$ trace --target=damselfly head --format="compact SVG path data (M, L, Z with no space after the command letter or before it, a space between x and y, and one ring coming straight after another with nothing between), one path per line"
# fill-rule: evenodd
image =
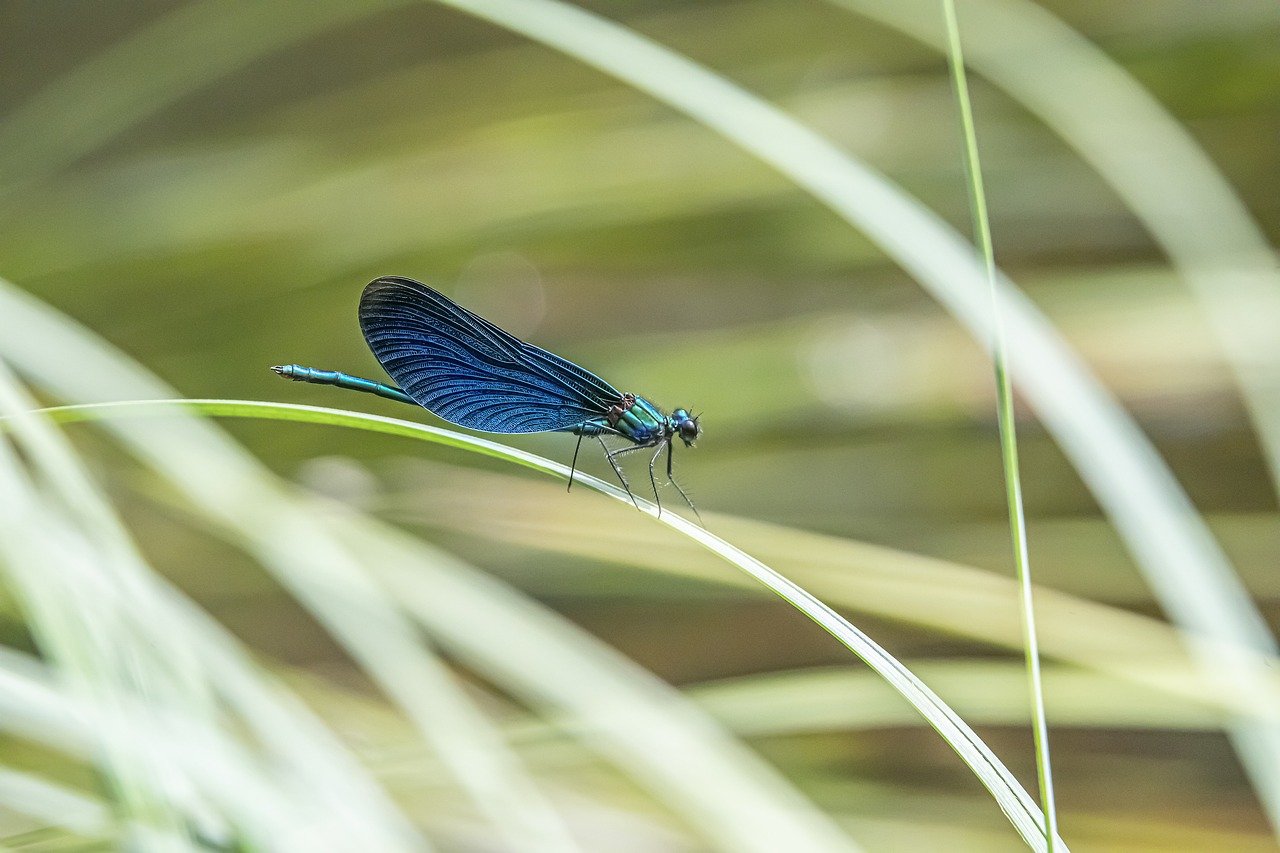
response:
M686 446L692 446L702 431L697 417L693 417L684 409L676 409L671 416L671 422L677 433Z

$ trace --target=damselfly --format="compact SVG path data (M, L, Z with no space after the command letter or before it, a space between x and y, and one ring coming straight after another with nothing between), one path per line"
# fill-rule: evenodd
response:
M676 438L691 447L702 432L698 417L680 407L667 416L644 398L620 391L591 372L545 350L522 341L422 283L402 277L382 277L366 285L359 304L359 320L366 342L396 386L337 372L289 364L271 369L289 379L358 390L422 407L445 420L466 428L495 433L567 432L578 436L568 481L571 489L582 437L597 437L613 470L635 504L635 498L617 460L621 456L647 448L655 450L649 461L649 475L660 514L661 508L655 465L665 449L667 478L697 515L697 509L672 476L672 450ZM631 443L611 450L603 437L618 436Z

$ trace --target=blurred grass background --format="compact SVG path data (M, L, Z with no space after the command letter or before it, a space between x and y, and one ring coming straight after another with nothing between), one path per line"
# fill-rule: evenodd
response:
M832 579L811 585L949 699L1030 788L1035 779L1011 584L975 594L961 566L1012 577L989 359L956 323L873 245L787 181L694 122L566 57L436 4L47 3L0 0L0 275L106 338L187 396L290 400L416 417L393 403L279 381L265 368L288 361L379 377L354 320L360 287L382 273L423 278L499 324L665 406L704 411L705 439L676 465L713 529L802 583L818 564ZM870 849L1016 849L1020 842L947 746L868 682L845 651L806 620L636 512L444 448L322 427L236 421L223 426L276 473L405 528L554 609L665 680L703 698L796 786ZM1274 626L1280 523L1262 455L1205 314L1119 197L1026 110L971 77L998 258L1142 424L1216 533ZM1030 546L1038 584L1067 594L1057 613L1099 604L1131 631L1100 632L1082 615L1046 643L1048 703L1063 833L1076 849L1274 849L1274 838L1225 736L1202 704L1137 692L1097 674L1144 636L1169 643L1149 591L1072 467L1031 417L1019 424ZM940 54L833 4L636 2L582 4L703 63L788 111L889 176L966 234L969 227L956 109ZM161 483L89 427L68 431L148 560L281 674L361 753L409 814L443 849L495 849L449 783L341 645L244 551L227 545ZM1096 43L1177 118L1224 174L1272 244L1280 228L1280 10L1271 2L1057 2L1041 4ZM494 679L457 667L469 692L500 723L588 849L700 849L706 843L624 774L581 751L556 726L539 728ZM94 98L32 119L31 109L106 54L158 30L169 37L95 79ZM859 565L908 577L922 565L950 569L884 604L874 586L837 593ZM0 759L93 789L92 778L9 736ZM72 842L15 814L0 826L18 847ZM567 460L571 438L533 435L509 443ZM2 626L8 646L34 648L23 618L9 607ZM167 102L151 86L177 67L189 67L189 85ZM228 58L292 29L300 34L238 62ZM151 107L107 132L134 100ZM804 679L830 676L829 695Z

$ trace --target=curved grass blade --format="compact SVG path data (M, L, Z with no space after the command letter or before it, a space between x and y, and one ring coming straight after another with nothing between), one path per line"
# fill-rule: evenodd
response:
M1273 329L1255 318L1280 316L1280 281L1271 244L1229 182L1189 132L1125 68L1043 6L1024 0L965 0L967 59L968 65L1046 123L1111 185L1145 226L1204 308L1224 353L1236 375L1249 415L1260 438L1274 488L1280 490L1280 355ZM894 28L923 43L945 51L945 36L936 25L935 0L828 0L834 4ZM1280 6L1231 11L1280 17Z
M43 777L6 767L0 767L0 806L14 814L23 814L35 819L45 826L55 827L80 837L106 843L112 828L111 815L105 803L79 792L72 790Z
M688 706L676 692L588 634L510 590L418 544L411 547L397 536L398 558L413 566L401 579L420 603L414 615L430 629L452 627L453 642L520 696L546 699L564 713L597 721L590 735L599 748L719 848L771 852L778 849L831 851L855 849L844 833L771 767ZM281 483L204 418L178 411L161 423L134 419L105 422L106 428L192 502L219 534L261 556L261 540L278 540L281 533L266 522L285 511L321 539L330 536L330 526L319 520L324 508L289 500ZM65 317L0 280L0 350L55 395L76 399L109 399L114 395L165 397L174 392L133 361ZM396 535L383 525L363 530L363 538L385 543ZM384 566L364 557L357 569L375 577ZM518 671L504 668L514 651L523 654ZM435 589L422 588L419 578L432 576ZM442 605L442 601L463 600L460 609ZM279 736L286 741L298 740L288 728ZM501 627L486 631L481 616ZM352 561L362 555L334 548ZM269 551L263 563L277 571ZM504 639L523 637L514 649ZM555 666L537 653L546 649ZM610 685L603 697L596 684ZM453 625L460 613L472 617ZM93 363L92 374L78 366ZM447 586L454 598L439 594Z
M345 589L340 599L326 599L323 590L312 590L311 603L325 614L325 608L363 651L370 670L382 679L456 775L482 811L487 810L496 833L507 836L506 842L528 849L573 850L577 845L533 783L527 780L499 737L409 625L376 603L378 595L359 571L342 574L339 569L327 582ZM316 536L290 536L290 514L275 513L276 528L269 540L271 547L290 551L290 560L308 560L307 566L315 572L336 564ZM90 652L128 648L91 608L82 618L58 620L66 629L53 636L74 636L77 625L100 625L100 635L81 645ZM66 482L75 465L68 449L46 441L33 455L50 466L50 452L60 452L63 485L68 491L77 487ZM394 849L407 845L403 826L394 826L395 833L380 837L376 844ZM174 642L162 633L142 647L172 649L174 655L191 648ZM14 416L15 431L20 435L40 423L27 411ZM381 822L368 821L360 832L366 841L389 829ZM131 576L131 584L146 592L145 571ZM348 816L347 808L336 804L331 813L336 819ZM161 617L147 629L156 631L173 622ZM52 605L74 597L66 595L44 596ZM101 584L79 583L70 588L94 591ZM188 662L178 670L189 673L202 671ZM103 548L102 552L109 557L121 548ZM136 666L121 664L121 672L130 673ZM47 581L57 576L46 571L39 576ZM129 779L122 771L107 777ZM19 513L10 512L6 519L20 519ZM145 653L132 656L138 660L149 660ZM54 613L44 613L45 621L56 618ZM4 411L4 395L0 393L0 411ZM141 596L138 605L155 599ZM92 580L92 564L84 567ZM21 537L11 536L6 539L11 543ZM121 543L127 535L117 531ZM284 543L296 540L287 550ZM26 560L33 567L41 562ZM0 392L4 390L0 370Z
M330 28L392 6L397 0L367 6L336 0L321 0L309 4L305 10L273 3L250 4L231 12L220 0L205 0L179 6L149 25L79 65L25 103L8 112L0 124L0 198L9 199L15 191L45 179L181 97L256 60Z
M506 844L529 850L566 851L577 847L563 823L478 709L474 707L444 665L431 652L409 624L358 568L347 569L320 535L297 533L297 527L310 525L310 521L287 509L262 515L275 527L265 541L268 554L275 555L278 563L309 573L305 584L293 583L304 592L303 599L344 638L369 672L401 706L455 774ZM103 625L100 635L81 645L89 653L118 649L110 628ZM46 460L59 450L63 473L70 472L70 450L57 447L51 434L35 457ZM99 624L89 608L83 617L58 620L69 629L50 635L54 638L77 636L73 626ZM12 416L19 436L39 426L39 419L26 411ZM120 770L109 777L127 779L132 763L119 762ZM4 371L0 368L0 413L7 409L4 391ZM45 596L51 606L68 599L65 595ZM10 511L2 516L19 524L20 514ZM161 801L154 801L149 810L162 815ZM145 794L148 789L130 785L121 789L127 794L136 788ZM31 578L33 594L41 590L36 577ZM121 672L130 673L134 667L120 665ZM57 618L55 613L45 612L45 620Z
M1047 320L1007 278L1000 276L997 287L1008 329L1014 380L1115 525L1165 610L1185 630L1189 646L1205 673L1224 692L1249 696L1268 675L1261 661L1278 653L1276 641L1218 543L1167 466L1139 427L1058 336ZM556 0L436 0L535 39L619 79L695 119L781 172L880 245L985 345L992 339L987 280L970 246L933 212L790 116L691 60L604 18ZM1241 717L1227 728L1269 815L1280 815L1280 728Z
M101 552L107 575L120 568L122 554L83 531L70 516L76 511L74 497L61 506L56 499L67 484L56 432L43 418L28 411L34 404L0 361L0 416L11 421L13 443L0 440L0 563L35 643L54 664L68 691L83 703L102 708L105 724L94 732L98 766L131 832L144 827L165 835L180 837L199 816L210 816L209 823L220 823L192 778L171 767L152 739L137 737L137 730L155 730L159 739L166 734L160 708L169 704L209 718L200 689L191 690L129 630L129 617L118 596L102 593L112 581L97 575L94 557ZM147 725L129 728L113 724L116 716L143 696ZM248 816L238 824L249 837L265 840L271 833ZM173 659L180 666L190 664L180 647ZM142 844L142 839L131 835L130 844ZM291 812L281 809L282 821Z
M448 530L521 548L739 589L756 587L747 576L723 573L719 560L686 547L674 547L664 531L649 526L619 524L616 507L600 503L585 504L567 515L556 507L557 487L540 481L411 458L397 458L389 464L399 485L377 507L379 515L413 527ZM713 529L845 613L868 614L1018 652L1023 650L1016 581L1002 573L869 543L732 516L714 515ZM1280 723L1280 658L1263 661L1273 674L1248 696L1218 692L1189 657L1177 629L1160 619L1043 586L1035 591L1038 628L1046 657L1163 694L1179 704L1213 708L1222 720L1232 714Z
M1046 850L1042 815L1031 797L978 736L942 700L871 639L808 592L725 541L669 510L659 514L655 504L641 499L639 509L680 532L742 570L810 618L869 665L917 709L979 778L1028 844L1035 850ZM149 400L56 407L41 410L42 414L60 423L134 416L156 416L187 408L212 416L262 418L351 427L394 435L416 438L494 456L568 480L568 466L484 439L426 425L369 414L316 407L250 401L177 399L164 401ZM623 490L594 477L578 474L585 485L624 503L632 502ZM1055 846L1065 851L1066 845L1059 839Z
M602 756L624 769L639 783L702 826L722 850L770 853L779 849L831 853L860 849L833 821L752 754L739 754L739 743L666 683L545 607L407 534L384 530L370 520L330 506L330 519L345 540L367 557L369 566L403 604L453 655L476 670L497 675L500 684L552 718L571 720L570 732Z
M917 725L919 721L876 676L850 668L826 667L761 674L690 685L686 692L734 731L749 736L784 736L815 732L858 730ZM1158 691L1130 685L1070 666L1057 665L1045 668L1046 691L1061 710L1062 725L1083 728L1214 732L1220 725L1220 714L1203 705L1172 705ZM1025 667L1014 661L952 659L911 661L911 670L948 695L965 718L980 725L1023 726L1032 721L1026 701Z
M1274 489L1280 489L1280 350L1274 330L1256 318L1280 316L1280 283L1271 246L1232 187L1189 132L1139 82L1095 45L1040 5L1020 0L967 0L965 13L971 25L966 37L971 67L1035 114L1068 143L1125 199L1203 306L1240 387L1248 415L1259 438ZM1237 724L1228 728L1272 826L1280 834L1280 731ZM931 0L829 0L837 5L890 26L945 51L947 38L935 25ZM1149 584L1165 602L1194 597L1180 578L1148 570ZM1240 613L1243 627L1232 640L1274 654L1275 643L1256 629L1251 614ZM1232 661L1233 681L1251 678L1250 665ZM1165 605L1176 617L1180 607Z
M294 783L288 807L274 806L269 826L253 826L261 816L256 808L226 816L253 837L264 840L283 834L286 828L326 826L329 838L375 839L390 849L412 846L413 830L311 717L265 678L220 627L156 576L131 542L129 535L56 430L28 411L13 409L24 400L0 361L0 412L10 412L7 425L22 443L29 461L46 479L46 490L63 501L59 512L51 507L38 524L22 525L23 513L11 506L3 513L4 525L18 525L3 537L11 571L29 594L33 632L47 639L103 708L157 714L150 726L107 727L97 731L103 755L117 759L104 778L120 787L130 802L146 808L149 819L128 824L161 829L152 815L166 803L183 811L209 837L224 834L210 810L191 798L203 788L198 761L177 766L165 755L149 755L149 744L164 737L166 721L175 711L223 737L212 702L216 692L236 708L284 770L278 779L307 779L306 793ZM10 492L26 479L13 473L3 478ZM182 832L181 821L168 820L170 834ZM156 789L156 780L171 780L169 787ZM98 717L110 726L114 717ZM251 779L238 787L253 788Z
M112 738L111 745L125 756L149 760L159 772L138 781L149 789L166 788L165 777L187 777L225 813L236 816L247 840L264 847L293 842L306 848L332 838L333 824L326 821L322 811L307 812L303 789L282 785L229 736L201 722L137 702L106 705L57 685L53 674L35 660L7 650L0 657L0 730L41 743L71 756L93 761L101 750L104 732ZM127 821L125 829L144 833L167 832L176 837L187 833L144 820Z

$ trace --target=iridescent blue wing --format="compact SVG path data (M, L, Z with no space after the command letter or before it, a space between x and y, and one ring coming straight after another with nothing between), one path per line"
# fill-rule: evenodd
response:
M622 396L615 388L586 370L547 351L520 340L420 282L400 277L385 277L373 281L363 290L358 319L367 343L387 373L416 402L443 419L467 428L498 433L525 433L568 429L588 420L603 417Z

